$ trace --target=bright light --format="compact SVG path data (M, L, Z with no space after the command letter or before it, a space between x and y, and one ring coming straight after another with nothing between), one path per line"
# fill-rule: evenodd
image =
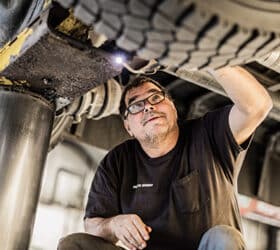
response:
M115 58L115 62L118 64L122 64L124 60L125 59L121 56L116 56Z

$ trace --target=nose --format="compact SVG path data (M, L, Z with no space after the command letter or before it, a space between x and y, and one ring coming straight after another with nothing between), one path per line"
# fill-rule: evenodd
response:
M145 103L144 112L145 113L151 110L154 110L154 106L150 104L150 103L146 101Z

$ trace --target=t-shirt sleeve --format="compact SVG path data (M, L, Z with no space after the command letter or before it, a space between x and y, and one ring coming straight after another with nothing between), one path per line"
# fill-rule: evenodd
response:
M85 215L84 218L102 217L106 218L114 216L120 213L119 204L118 194L119 190L119 181L117 167L117 161L116 156L113 152L109 152L101 162L96 172L89 192Z
M239 172L239 169L236 169L235 164L238 156L240 152L247 149L249 145L252 138L252 134L242 145L238 145L233 135L229 125L229 115L232 105L228 105L228 106L215 110L206 114L203 118L203 123L210 142L211 148L213 153L216 160L218 160L224 171L232 177L236 176Z

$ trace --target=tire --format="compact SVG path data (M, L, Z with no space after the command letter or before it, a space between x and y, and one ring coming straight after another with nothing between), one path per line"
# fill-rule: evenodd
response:
M73 7L75 16L88 25L91 24L98 33L103 34L110 40L115 40L118 47L147 60L156 58L162 65L169 66L174 71L182 69L201 69L209 67L216 68L228 65L242 64L253 61L261 57L280 46L280 4L274 1L234 0L217 1L213 0L141 0L97 0L93 1L87 0L58 0L66 8Z

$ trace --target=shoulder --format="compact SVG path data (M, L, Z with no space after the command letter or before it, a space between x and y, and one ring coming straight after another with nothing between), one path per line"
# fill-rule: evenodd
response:
M202 118L204 121L208 119L215 120L219 118L228 118L231 108L232 110L233 105L226 105L226 106L219 108L213 110L208 112L203 116L202 117Z
M180 121L179 120L179 125L180 129L184 130L187 129L197 129L201 127L204 124L211 121L217 122L220 119L228 119L229 114L231 109L233 105L226 105L226 106L209 111L204 114L200 117L192 119L187 119Z
M128 140L116 146L107 153L100 163L98 168L98 172L106 175L110 175L115 174L113 175L121 176L123 172L124 168L126 168L127 162L129 162L129 158L134 150L133 149L135 144L136 144L135 140Z
M201 121L203 125L203 126L207 131L212 129L215 130L223 128L227 130L229 129L229 115L233 105L227 105L225 106L208 112L203 116L201 117Z
M228 119L230 111L232 107L232 105L228 105L211 111L210 111L206 113L200 117L193 119L186 120L182 121L179 123L180 129L181 134L185 134L188 138L190 140L194 137L195 141L200 140L205 140L210 136L214 135L215 134L223 133L223 131L228 131L229 129Z
M186 119L178 122L180 130L180 132L186 133L190 134L191 133L202 129L203 121L203 117L198 117L200 118Z
M134 148L137 142L137 140L135 139L130 139L128 140L127 140L119 144L113 148L110 152L115 152L119 153L123 152L130 151Z
M129 139L119 144L109 151L105 157L105 159L110 159L114 158L115 159L119 159L124 157L132 153L133 152L137 142L135 139Z

